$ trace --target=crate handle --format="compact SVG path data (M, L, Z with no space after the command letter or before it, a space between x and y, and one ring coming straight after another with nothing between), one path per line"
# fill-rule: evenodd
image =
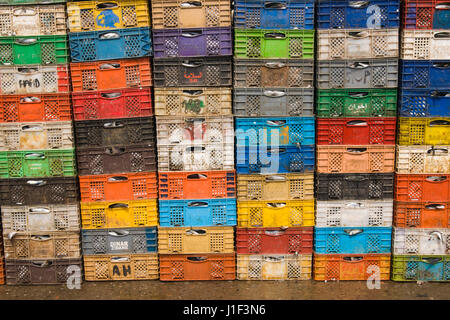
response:
M436 62L435 64L434 62L432 66L436 68L446 69L450 68L450 63L448 62Z
M184 2L180 3L180 6L182 9L196 7L202 7L202 3L199 1L186 1L188 2Z
M206 230L200 229L189 229L191 230L186 230L186 235L191 236L197 236L206 235Z
M267 9L283 10L287 9L287 8L286 4L278 2L267 2L264 4L264 8Z
M29 39L25 38L20 38L16 40L16 44L23 45L32 45L36 43L37 43L37 39L35 38L30 38L32 39L28 38Z
M267 207L273 209L280 209L285 208L287 204L285 203L270 203L270 202L266 204Z
M191 153L199 151L203 151L207 149L205 147L197 146L190 146L192 147L187 147L186 150L186 152L190 152Z
M187 261L188 260L192 262L199 262L197 263L205 262L207 259L207 257L203 256L195 256L193 257L187 257Z
M39 125L24 125L26 126L22 126L21 130L24 131L43 131L43 127Z
M434 34L434 38L436 39L440 39L445 38L443 39L450 38L450 32L438 32Z
M367 148L348 148L346 149L347 153L353 153L351 154L359 153L361 154L367 152Z
M101 93L101 95L103 98L110 99L116 99L120 97L121 97L122 93L120 92L116 92L112 93Z
M36 15L36 11L30 8L26 8L23 7L13 10L13 15L18 16L32 16Z
M444 120L432 120L434 121L430 121L429 125L430 127L433 126L450 126L450 121Z
M31 96L27 96L29 97L24 97L20 99L20 103L40 103L41 101L41 99L37 97Z
M360 202L351 202L344 205L348 208L364 208L365 206L365 204Z
M188 203L188 207L207 207L209 206L207 202L197 201L193 201Z
M267 176L265 179L266 182L283 182L287 180L288 179L284 176L280 176L274 175L272 176Z
M284 256L280 257L272 256L264 256L264 258L263 258L265 262L271 263L275 263L280 262L285 260Z
M287 66L286 65L285 63L273 62L268 62L264 65L268 68L275 69L283 68Z
M345 175L344 180L348 181L359 182L368 180L368 178L364 176L354 175L348 175L350 176L346 176Z
M349 262L358 262L363 260L364 258L361 256L356 256L358 257L352 256L347 256L342 258L344 259L342 260Z
M193 31L181 33L181 37L190 38L195 38L201 36L202 36L203 32L200 30L196 30L198 31Z
M369 5L369 1L350 1L349 4L350 7L353 8L358 9L365 8Z
M450 92L442 91L433 91L431 94L432 97L445 97L450 98Z
M112 257L111 260L111 262L115 263L120 262L130 262L130 258L128 257Z
M202 90L182 90L183 94L190 96L198 96L202 95L204 91Z
M203 63L191 63L188 61L186 62L182 62L181 65L188 68L195 68L199 67L203 65Z
M286 148L272 148L268 149L268 154L272 155L273 154L282 154L287 152Z
M354 236L362 233L365 231L362 229L344 229L343 231L350 236Z
M129 208L129 205L125 203L113 203L115 204L111 204L107 207L110 209L116 209Z
M266 123L269 126L275 126L280 127L286 125L287 121L285 120L267 120Z
M125 148L121 148L111 147L110 148L106 148L104 153L108 155L120 155L124 153L125 153Z
M118 69L122 66L121 65L120 63L104 63L99 66L99 70L111 70Z
M355 62L348 65L348 67L352 69L365 69L369 67L369 64L367 63L359 62Z
M432 156L435 156L436 152L439 153L448 154L448 149L442 148L434 148L434 146L428 150L427 153L428 154L432 154Z
M447 177L445 176L428 176L426 179L427 181L432 182L442 182L447 180Z
M192 123L204 122L207 120L204 118L187 118L186 117L185 122Z
M265 234L269 236L273 236L275 237L280 236L286 233L285 232L284 230L267 230L266 229Z
M357 99L361 99L366 97L370 94L367 92L350 92L349 94L350 98Z
M31 235L31 239L37 241L47 241L51 239L52 237L49 235Z
M422 261L423 262L429 264L436 264L442 261L442 258L440 257L425 257L421 259Z
M351 37L356 38L367 38L369 36L369 32L365 31L351 31L349 33L348 31L348 35Z
M266 38L275 39L279 40L277 39L284 39L286 38L286 34L279 32L271 32L269 33L265 33L264 36Z
M27 74L33 74L38 72L39 68L35 67L37 68L29 68L19 67L18 69L17 67L17 71L20 73Z
M28 180L26 183L33 186L43 186L47 184L47 181L41 180Z
M108 178L108 182L119 182L128 181L128 177L124 176L116 176Z
M435 236L440 242L445 242L445 239L443 235L440 231L433 231L429 232L430 237L431 236Z
M100 10L103 9L113 8L117 8L118 6L118 4L113 2L106 2L98 4L97 4L96 8Z
M348 121L346 125L349 126L368 126L368 123L366 121L362 120L352 120Z
M203 174L191 174L187 176L188 181L189 180L193 180L206 179L209 177L207 175Z
M42 268L51 266L52 264L53 266L53 262L49 260L44 260L46 261L31 261L31 264L36 267Z
M286 92L273 90L266 90L262 93L267 97L276 98L282 97L286 95Z
M42 160L46 158L46 157L44 153L29 153L25 154L25 159L33 159Z
M432 210L443 210L445 209L445 205L443 204L430 204L425 206L425 209Z
M113 237L123 237L128 235L131 233L127 230L117 230L113 231L109 231L108 234Z
M114 121L112 122L108 122L103 125L105 127L103 128L110 129L120 128L124 127L124 124L122 122L118 121Z
M50 213L50 210L46 208L40 208L36 207L34 208L30 208L29 211L31 213L40 213L38 214L46 213L46 214Z
M102 40L107 40L118 39L120 38L120 34L116 32L106 32L108 33L99 34L99 39Z

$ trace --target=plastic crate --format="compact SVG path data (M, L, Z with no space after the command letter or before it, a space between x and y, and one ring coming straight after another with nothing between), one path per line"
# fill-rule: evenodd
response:
M232 198L236 198L236 176L235 171L204 171L200 172L158 172L159 184L158 188L160 200L203 199Z
M269 87L278 88L314 88L314 60L282 59L234 59L234 88L265 88Z
M64 150L43 150L21 151L12 151L0 152L0 178L23 178L52 177L75 176L76 174L75 154L74 149L68 149Z
M237 260L236 264L237 272L237 280L310 280L312 271L312 254L304 255L291 254L289 255L268 254L260 255L249 255L237 254Z
M316 227L392 227L393 207L393 200L333 200L331 201L317 201Z
M81 209L82 229L95 229L118 228L152 227L157 225L157 201L154 199L150 200L112 202L90 203L81 203Z
M70 95L65 93L61 94L33 94L32 96L12 95L0 95L0 122L24 122L61 121L71 121L72 117L70 103Z
M158 240L157 239L158 232L156 227L150 228L128 228L112 229L90 230L82 230L81 232L83 256L103 254L133 254L156 253Z
M450 33L445 30L402 30L402 42L401 59L406 60L446 60L450 59Z
M317 74L317 87L320 89L359 89L382 88L398 88L398 65L399 63L397 59L368 59L366 60L332 61L319 61L316 68Z
M449 133L450 125L450 117L434 118L404 118L400 117L398 121L399 122L398 137L398 145L450 145L450 137Z
M345 174L333 173L331 174L318 174L316 182L316 194L317 200L325 201L336 200L384 200L393 199L394 193L394 173L390 173L350 174Z
M76 121L81 120L112 119L123 118L145 117L153 115L151 87L136 89L120 89L105 91L100 91L76 93L72 93L72 98L74 117Z
M406 0L403 4L403 28L408 29L450 29L450 23L448 17L448 0Z
M236 226L236 199L195 199L191 200L159 200L159 227L197 227L220 226Z
M236 134L236 147L262 146L285 147L303 145L313 145L315 142L315 121L314 117L285 117L281 118L237 118L235 122Z
M235 116L244 117L291 116L306 116L310 117L314 115L314 89L292 88L238 88L234 90L234 112Z
M286 0L275 2L264 2L257 0L236 0L234 6L234 26L238 29L289 29L314 30L314 0Z
M314 175L310 173L308 174L287 174L255 175L257 174L245 175L239 174L237 178L237 192L238 200L242 201L257 200L267 201L283 199L290 200L314 200Z
M6 279L7 285L42 285L57 284L66 285L69 278L75 271L82 270L83 267L81 258L77 259L59 259L37 260L21 260L9 259L5 261Z
M5 263L4 258L2 255L0 258L0 285L4 285L5 283Z
M450 228L450 202L446 201L440 202L400 202L396 201L394 211L394 226L400 228Z
M450 174L450 154L449 152L450 146L431 146L397 146L397 155L396 172L399 174Z
M400 72L401 76L401 86L403 90L410 89L439 89L448 90L450 81L450 60L437 60L433 61L413 60L401 60L400 64L401 68Z
M416 256L394 255L392 262L392 281L442 281L446 282L450 281L450 274L449 270L450 260L450 255L442 256Z
M152 86L152 67L148 58L143 58L116 60L100 61L96 62L70 63L71 77L73 92L120 89L129 88L139 88Z
M215 254L234 253L234 227L214 227L198 228L194 229L190 228L158 228L158 254L189 254L208 253Z
M317 145L394 145L396 137L396 118L382 118L378 117L376 118L322 118L317 120Z
M313 227L302 227L298 228L236 228L236 248L237 254L284 254L295 255L293 254L310 255L313 251Z
M317 60L337 60L366 59L399 58L399 29L359 29L357 30L318 30L317 55Z
M188 58L180 58L158 59L154 60L154 86L158 88L177 87L223 87L232 85L232 66L231 57L218 57Z
M426 229L394 228L393 233L393 254L396 255L446 255L450 254L450 229Z
M109 201L132 200L154 199L158 198L157 181L156 172L151 172L147 173L129 173L117 175L104 175L82 176L79 177L80 184L81 202L87 202Z
M375 29L400 28L400 0L380 0L358 1L353 1L319 0L317 4L317 24L319 29L358 29L362 28Z
M84 272L86 281L100 281L123 280L155 280L159 278L158 271L158 254L122 254L120 255L100 255L84 256Z
M236 265L235 254L205 254L183 255L168 255L162 254L159 256L160 260L160 281L188 281L211 280L235 280Z
M383 254L390 254L391 250L391 239L392 227L330 227L315 227L314 252L320 254L368 254L372 253Z
M444 175L421 175L400 174L396 175L395 194L395 199L398 201L417 201L421 202L438 201L448 201L450 198L450 174Z
M318 90L316 97L317 112L317 116L322 118L333 117L397 117L397 89L342 89L330 89L328 90Z
M68 27L71 32L99 31L141 27L150 27L150 15L147 1L143 0L123 0L114 2L102 1L91 1L67 2Z
M155 116L193 116L197 115L206 116L217 116L232 115L232 94L230 88L210 88L206 87L194 88L156 88L154 93L155 99Z
M429 89L420 89L406 90L404 89L400 91L400 100L399 115L402 117L450 117L450 90L446 89L441 91Z
M309 173L314 172L315 164L315 145L303 146L290 147L272 148L254 147L236 147L236 169L238 174L266 174L289 173Z
M391 254L358 254L350 255L328 254L314 254L314 280L318 281L349 280L361 280L359 281L373 279L375 271L381 281L385 281L390 279L390 270Z
M61 205L75 204L78 203L78 185L75 177L67 177L59 178L54 177L50 178L28 179L21 178L19 179L0 179L0 201L3 206L9 206L42 205L56 204Z
M231 14L230 1L226 0L203 0L195 1L173 0L153 0L151 2L153 23L152 28L155 29L192 28L231 26Z
M72 62L81 62L118 59L143 57L152 55L152 43L150 34L150 30L147 26L146 28L137 28L119 29L107 31L94 31L74 33L69 33L69 42L71 53Z

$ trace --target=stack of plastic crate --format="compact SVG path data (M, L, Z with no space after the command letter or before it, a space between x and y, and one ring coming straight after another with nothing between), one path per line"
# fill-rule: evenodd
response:
M238 225L236 237L237 255L237 279L242 280L305 280L311 278L314 216L314 167L315 121L313 109L314 97L313 77L314 63L314 1L302 0L267 2L255 0L236 0L235 7L234 111L236 121L237 183L238 205Z
M317 208L314 247L315 255L314 280L364 280L372 276L382 280L389 280L392 224L397 91L398 81L398 45L400 14L400 1L386 0L354 1L339 1L319 0L317 4L318 25L317 98L317 161L318 175L316 183Z
M44 5L32 4L38 1L20 1L28 5L12 5L0 6L1 25L0 44L1 57L0 78L0 193L3 228L3 242L5 251L7 284L48 284L65 283L71 270L81 272L80 229L72 122L70 106L70 87L68 81L68 52L65 10L64 4Z
M450 155L450 32L449 1L435 0L422 1L408 0L403 3L403 17L401 75L399 133L397 151L394 224L392 278L396 281L450 281Z
M233 123L231 103L231 60L232 48L231 5L229 0L206 0L196 1L174 0L153 0L152 4L155 92L155 106L158 154L159 188L159 228L160 280L167 281L207 280L235 280L234 227L236 223L236 214Z
M154 122L152 106L152 90L151 67L149 57L151 53L150 20L147 0L121 0L117 1L85 1L68 3L67 8L70 29L69 40L72 58L71 73L73 92L72 97L75 121L76 142L81 198L82 244L86 281L115 280L143 280L158 279L157 234L157 186Z

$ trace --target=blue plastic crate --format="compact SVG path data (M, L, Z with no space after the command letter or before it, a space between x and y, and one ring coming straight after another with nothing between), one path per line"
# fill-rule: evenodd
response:
M319 29L355 29L368 28L372 29L399 28L400 24L400 0L373 0L361 1L339 0L319 0L316 5L317 15L317 23ZM378 18L378 26L372 26L374 21ZM378 6L379 11L372 11L377 9L371 6Z
M235 23L235 28L242 29L289 29L314 30L314 0L282 0L273 2L257 0L237 0L235 3L234 17Z
M152 44L149 28L130 28L128 29L121 29L109 31L95 31L89 32L69 33L69 43L71 51L72 62L78 62L130 58L135 58L152 55Z
M236 199L203 199L199 200L159 200L159 225L162 227L197 227L201 226L205 227L212 226L236 226Z
M244 147L236 147L236 168L238 174L261 174L284 173L307 173L314 172L315 162L315 149L313 145L309 146L285 147L269 149L260 146Z
M267 117L265 118L237 118L235 122L236 142L236 146L250 146L265 145L275 147L279 147L305 145L311 145L315 144L315 117Z
M450 89L450 60L437 60L433 61L411 60L401 60L400 68L401 80L401 87L404 89Z
M314 245L314 249L316 253L323 254L378 254L391 253L392 227L332 227L330 228L315 228Z
M405 90L401 90L400 99L400 117L450 117L450 88L442 91L438 90L423 89Z

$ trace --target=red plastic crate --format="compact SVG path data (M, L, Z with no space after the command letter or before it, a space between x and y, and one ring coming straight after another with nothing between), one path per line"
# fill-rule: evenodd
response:
M405 0L403 3L403 15L402 20L404 29L420 29L424 30L439 29L447 29L449 24L448 7L446 10L445 5L449 4L449 0ZM442 9L438 8L442 5Z
M396 201L394 211L394 226L398 228L450 228L450 202L400 202Z
M445 202L450 200L450 175L416 174L396 174L395 193L395 200L399 201L424 202L436 201L439 202Z
M396 118L344 118L322 119L323 118L317 120L317 137L319 145L373 145L377 144L388 145L395 145L396 122Z
M122 89L103 91L76 93L72 94L73 107L75 120L89 120L100 119L123 118L144 117L153 115L151 92L151 87L137 89Z

